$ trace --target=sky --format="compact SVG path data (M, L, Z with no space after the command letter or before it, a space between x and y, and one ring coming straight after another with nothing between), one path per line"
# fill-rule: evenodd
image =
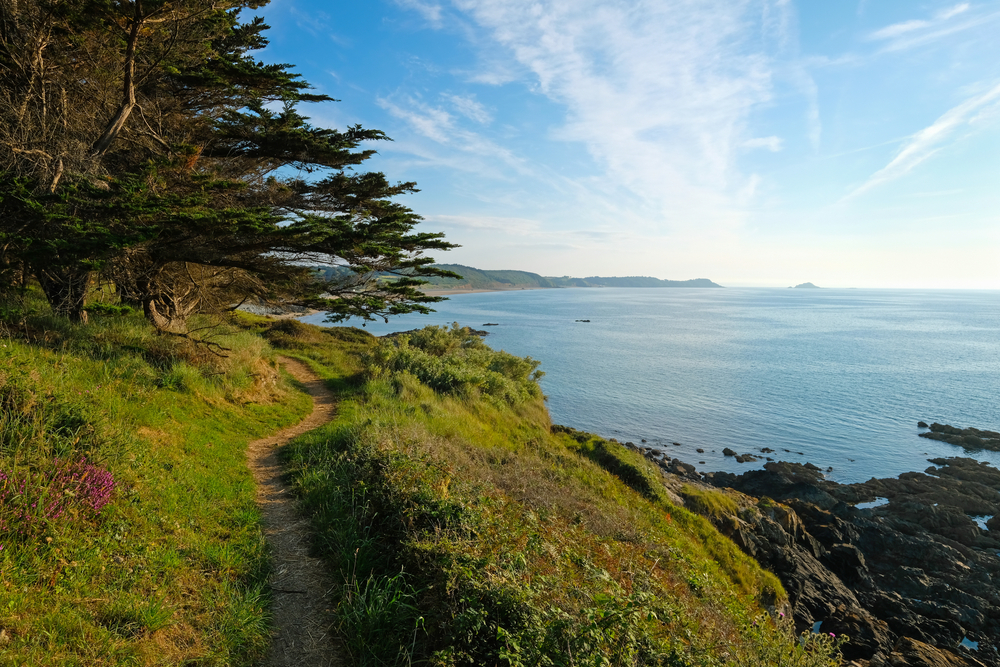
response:
M421 191L401 200L425 218L419 230L439 232L462 247L435 255L436 260L488 269L518 269L550 276L652 276L669 279L709 278L724 285L787 286L809 281L823 287L1000 288L1000 0L977 2L901 0L521 0L274 0L256 12L272 27L262 60L290 63L318 90L340 100L302 109L316 126L342 128L357 124L384 131L394 141L378 143L365 169L384 172L391 181L416 181Z

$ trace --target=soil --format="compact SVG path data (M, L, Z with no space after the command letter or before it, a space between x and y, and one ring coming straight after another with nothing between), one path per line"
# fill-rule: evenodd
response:
M273 569L270 582L272 588L273 640L271 650L264 664L268 667L324 667L342 664L332 631L333 621L330 599L333 584L321 560L310 556L310 523L299 510L290 486L286 483L276 450L291 439L326 423L334 417L336 406L335 396L304 363L288 358L279 358L280 362L291 375L301 383L313 399L313 412L301 422L269 437L252 442L248 445L248 463L257 483L257 502L263 512L265 532L271 549Z

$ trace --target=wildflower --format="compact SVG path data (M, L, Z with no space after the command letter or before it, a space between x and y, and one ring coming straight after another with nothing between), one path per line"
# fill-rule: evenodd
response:
M836 636L833 632L829 633L829 635L831 638L835 638Z
M779 615L779 619L783 619L784 618L784 614L780 612L779 611L778 617Z

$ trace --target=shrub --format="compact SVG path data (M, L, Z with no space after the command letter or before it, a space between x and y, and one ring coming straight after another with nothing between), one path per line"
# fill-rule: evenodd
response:
M541 394L537 382L544 374L536 368L541 363L528 357L521 358L502 351L494 351L467 328L459 327L456 322L451 328L430 326L418 331L383 339L377 348L365 358L369 378L374 379L387 374L409 373L436 392L487 396L511 405L517 404Z

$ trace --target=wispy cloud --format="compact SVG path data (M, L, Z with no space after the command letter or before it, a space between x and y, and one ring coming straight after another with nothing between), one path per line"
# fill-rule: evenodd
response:
M909 172L943 148L947 141L962 127L967 127L983 118L993 117L1000 104L1000 84L995 84L991 89L970 98L946 112L933 123L910 137L897 154L887 165L874 174L863 184L849 194L848 198L861 194L875 187L895 179Z
M434 27L439 27L442 25L443 9L440 4L418 0L395 0L398 6L415 11L430 24Z
M610 179L654 204L661 215L672 217L689 215L697 208L727 208L747 179L736 169L752 111L772 97L772 62L761 44L763 33L789 29L781 14L793 10L785 0L676 0L669 2L646 0L625 4L586 0L453 0L454 4L510 51L517 63L531 74L540 92L565 108L565 120L555 133L557 139L583 143Z
M749 139L743 142L743 146L747 148L763 148L773 152L778 152L782 150L783 146L783 140L776 136L770 136L768 137L761 137Z
M935 13L932 17L925 19L913 19L893 24L869 33L867 40L885 42L884 51L898 51L934 42L943 38L996 21L1000 16L1000 12L982 12L970 11L973 7L968 3L960 3ZM961 17L958 21L955 17Z
M530 236L535 235L541 230L538 221L524 218L493 216L455 215L429 215L426 220L444 225L448 227L481 231L484 230L500 232L505 234L519 236Z
M869 35L869 39L875 40L890 39L913 31L918 30L932 26L932 22L924 20L911 20L891 25L874 32Z
M442 97L451 103L458 113L480 124L487 124L493 121L492 114L487 110L485 106L476 100L474 96L470 95L461 95L443 94Z
M394 117L404 122L420 136L441 147L445 147L452 151L483 158L479 160L458 160L448 157L433 157L439 154L425 148L417 149L412 141L406 149L424 156L428 161L437 162L465 170L499 176L498 166L504 166L522 174L527 172L525 161L506 148L477 133L462 127L455 115L444 108L427 104L411 96L404 96L400 98L378 98L377 103ZM489 122L489 117L484 107L471 98L444 95L461 114L479 122Z
M937 14L937 18L941 20L946 20L965 12L970 8L970 3L961 3L947 9L943 10Z

